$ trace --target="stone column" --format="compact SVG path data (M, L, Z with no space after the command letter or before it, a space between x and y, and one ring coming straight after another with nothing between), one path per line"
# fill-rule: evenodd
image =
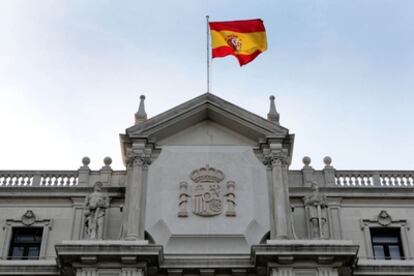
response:
M147 182L147 177L148 167L151 163L151 150L145 148L143 144L137 145L133 144L132 148L129 148L127 152L127 180L125 200L126 214L126 222L125 226L126 240L144 240L145 222L145 214Z
M291 238L290 223L290 209L287 173L288 166L287 161L287 152L283 149L276 150L267 150L264 154L264 164L268 166L270 174L269 181L271 181L270 186L272 190L270 200L270 206L274 207L270 211L274 219L273 224L271 227L271 239L286 239Z

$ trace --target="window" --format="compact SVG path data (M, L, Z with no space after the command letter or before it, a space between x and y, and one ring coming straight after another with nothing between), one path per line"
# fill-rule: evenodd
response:
M18 259L22 260L33 259L38 259L39 257L43 232L43 228L37 227L17 227L12 229L12 237L9 250L9 259Z
M371 228L370 230L371 234L371 238L373 251L375 259L390 260L401 260L404 256L401 241L400 232L400 228Z

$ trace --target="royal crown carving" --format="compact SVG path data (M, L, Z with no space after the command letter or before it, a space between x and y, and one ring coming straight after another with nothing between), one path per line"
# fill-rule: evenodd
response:
M209 217L219 215L222 213L227 201L227 210L225 213L226 216L236 216L235 204L235 181L227 181L227 185L220 184L225 178L224 174L221 170L211 167L207 164L206 166L195 170L190 175L190 177L193 182L190 186L184 181L180 183L179 206L178 217L188 217L187 209L188 205L192 209L192 213L198 216Z
M217 183L221 182L224 178L224 176L223 172L217 169L211 167L207 164L206 166L193 171L191 174L191 179L196 183L206 182L211 183Z

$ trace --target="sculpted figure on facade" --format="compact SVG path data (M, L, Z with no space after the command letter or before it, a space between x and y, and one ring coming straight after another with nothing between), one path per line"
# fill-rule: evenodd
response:
M99 239L97 240L103 239L103 235L104 219L106 214L106 210L109 206L109 199L106 193L102 192L102 182L96 182L94 186L94 191L86 197L84 207L85 223L85 227L88 239L94 240Z
M328 238L327 229L326 231L328 219L328 211L327 200L326 196L320 193L318 184L313 181L312 186L313 192L305 197L304 202L306 207L309 226L310 234L310 238L315 239L324 239Z

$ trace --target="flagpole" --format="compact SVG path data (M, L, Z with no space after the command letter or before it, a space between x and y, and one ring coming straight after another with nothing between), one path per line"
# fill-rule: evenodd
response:
M207 91L209 94L211 89L210 76L210 43L209 26L209 17L210 16L206 15L206 25L207 45L206 49L207 47Z

